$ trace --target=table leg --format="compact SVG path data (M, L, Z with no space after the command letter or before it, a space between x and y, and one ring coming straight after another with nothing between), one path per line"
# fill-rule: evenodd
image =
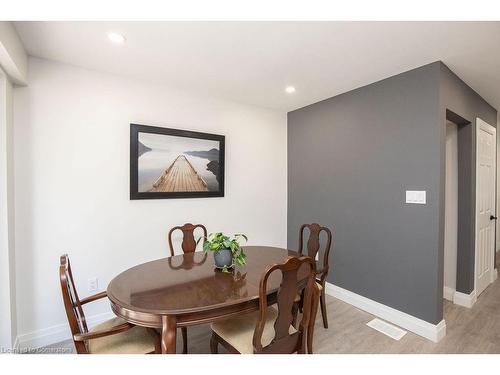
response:
M177 323L176 325L177 320L175 316L162 316L162 329L161 342L162 354L176 354L176 345Z

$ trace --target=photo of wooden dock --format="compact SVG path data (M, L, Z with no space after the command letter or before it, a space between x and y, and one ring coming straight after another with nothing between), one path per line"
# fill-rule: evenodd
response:
M183 155L179 155L165 171L155 182L150 192L178 192L209 191L206 182L202 179L186 157Z

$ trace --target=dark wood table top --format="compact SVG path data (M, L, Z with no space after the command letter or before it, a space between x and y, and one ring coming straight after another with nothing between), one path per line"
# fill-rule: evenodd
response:
M213 254L200 252L178 255L173 257L160 259L133 267L121 273L110 282L107 291L108 296L112 303L122 308L140 313L160 315L180 315L220 309L226 306L240 304L258 299L260 279L266 268L270 265L284 262L288 256L297 256L296 252L274 247L258 246L246 246L247 264L243 267L237 267L232 273L223 273L214 269ZM277 273L269 278L268 289L270 293L278 289L281 278L281 274Z

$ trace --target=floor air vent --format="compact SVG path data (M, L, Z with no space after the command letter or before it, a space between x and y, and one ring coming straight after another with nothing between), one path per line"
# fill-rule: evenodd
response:
M399 340L408 332L393 325L381 320L377 318L376 318L371 321L367 323L368 326L390 337L395 340Z

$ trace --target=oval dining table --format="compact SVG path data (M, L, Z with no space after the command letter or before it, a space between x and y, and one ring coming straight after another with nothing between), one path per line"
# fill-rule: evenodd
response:
M161 329L161 345L162 353L176 353L177 328L209 323L221 319L226 319L233 316L258 310L259 306L259 285L261 277L267 267L277 263L282 263L290 256L298 256L297 252L275 247L259 246L247 246L243 248L247 256L246 266L238 267L226 273L215 269L213 255L200 252L189 253L151 261L131 268L121 273L112 280L106 291L114 313L126 321L139 326ZM268 304L274 303L282 276L275 272L268 281Z

